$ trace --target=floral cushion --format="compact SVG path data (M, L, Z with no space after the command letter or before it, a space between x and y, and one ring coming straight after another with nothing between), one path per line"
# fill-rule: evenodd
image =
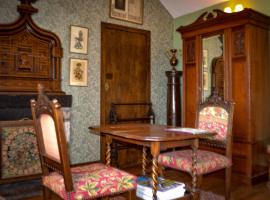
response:
M212 172L231 166L231 162L228 158L223 155L208 151L202 150L198 150L197 153L197 159L196 172L199 176L200 175ZM192 150L183 150L179 151L174 151L166 153L161 154L159 157L159 163L160 165L168 167L181 170L187 172L191 174L192 172Z
M83 199L91 199L99 197L106 196L131 190L136 188L136 177L126 172L116 169L112 167L108 167L104 165L99 163L87 165L71 168L73 181L74 191L67 193L65 190L65 188L63 176L58 173L54 172L47 176L43 176L43 185L50 189L64 199L78 200Z
M224 143L226 143L227 132L228 128L228 121L229 117L228 112L224 109L220 107L206 107L202 109L199 114L199 119L198 128L201 129L215 131L218 133L212 138L208 138L211 139L212 139L220 141Z

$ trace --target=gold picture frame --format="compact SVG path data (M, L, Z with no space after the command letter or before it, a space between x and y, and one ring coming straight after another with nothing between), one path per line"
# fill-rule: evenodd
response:
M70 61L70 85L77 86L87 86L87 81L88 65L88 61L87 59L83 59L71 58Z
M70 52L72 53L76 53L87 54L88 52L88 28L84 27L71 25L70 28Z
M205 91L209 90L209 77L208 72L203 72L203 90Z
M207 70L208 66L208 51L209 50L205 49L203 51L203 68L206 68Z
M144 0L110 0L110 17L113 18L122 20L132 22L132 23L143 24L143 10Z

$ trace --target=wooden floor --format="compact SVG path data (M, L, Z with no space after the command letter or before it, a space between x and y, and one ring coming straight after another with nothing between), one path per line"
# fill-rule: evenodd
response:
M252 186L244 185L246 184L239 183L233 175L232 182L232 190L231 194L232 196L232 200L269 200L270 198L270 185L268 189L267 184L267 182L263 182ZM206 191L211 191L216 194L224 195L224 176L223 172L219 172L221 173L217 173L206 176L203 179L203 183L201 188ZM181 173L177 171L169 169L167 169L165 175L168 178L174 179L185 182L186 183L190 183L191 179L187 174ZM129 169L128 171L135 174L138 174L138 168L134 169L133 167L133 169ZM42 200L42 197L36 197L34 198L29 198L26 200Z
M233 200L270 200L270 185L268 189L267 185L267 182L263 182L252 186L250 185L243 184L239 182L239 178L238 181L233 175L232 179L231 198ZM201 189L205 191L211 191L216 194L220 194L220 195L224 196L225 192L225 184L224 175L223 171L216 173L205 176L204 177L202 183ZM191 177L188 175L175 170L170 170L166 169L165 177L178 180L180 181L181 180L186 183L191 184Z

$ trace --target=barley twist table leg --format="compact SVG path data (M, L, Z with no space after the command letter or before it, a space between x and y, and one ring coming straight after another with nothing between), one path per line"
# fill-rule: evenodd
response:
M106 165L109 166L110 166L111 160L111 143L107 141L106 145L107 143L106 152Z
M146 150L147 150L145 146L143 146L143 150L142 161L142 175L145 175L146 173L146 158L147 154Z
M153 184L152 182L153 190L153 200L156 200L157 198L156 194L157 190L158 182L158 159L157 157L153 157L152 164L152 178Z
M192 192L194 193L196 191L197 185L197 153L198 145L198 141L195 141L193 146L192 147Z

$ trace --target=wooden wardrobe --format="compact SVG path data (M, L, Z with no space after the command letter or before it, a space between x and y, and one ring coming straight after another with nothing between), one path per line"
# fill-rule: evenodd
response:
M270 142L270 73L269 32L270 18L251 9L244 9L243 11L229 14L218 10L208 13L204 13L193 23L189 25L180 27L176 30L181 34L183 41L183 117L183 126L190 127L194 127L195 119L195 115L198 103L203 100L215 90L218 92L223 91L224 99L235 101L235 108L233 126L233 170L237 176L243 181L247 183L253 183L267 175L265 153L265 145ZM209 53L224 58L218 63L223 63L223 70L219 75L212 73L213 69ZM208 44L208 50L204 42L212 37L216 38L220 41L218 50Z

